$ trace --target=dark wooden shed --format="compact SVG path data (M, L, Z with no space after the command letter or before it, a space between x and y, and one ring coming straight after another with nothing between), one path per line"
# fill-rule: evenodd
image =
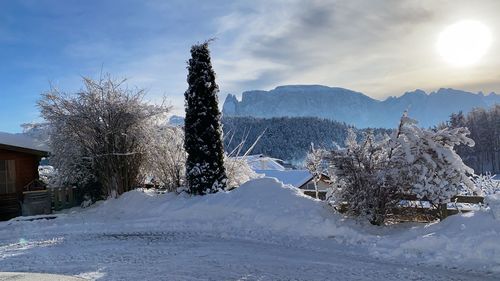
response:
M38 167L41 158L48 156L47 149L36 147L26 136L3 133L0 133L0 220L6 220L21 215L21 204L23 200L23 191L39 178Z

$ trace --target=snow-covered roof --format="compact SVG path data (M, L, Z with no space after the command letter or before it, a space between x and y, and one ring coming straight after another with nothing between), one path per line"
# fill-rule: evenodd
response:
M263 174L267 177L275 178L279 181L285 184L291 185L298 188L302 186L311 180L314 176L307 170L254 170L258 174Z
M26 135L22 134L13 134L4 132L0 132L0 145L16 148L29 150L46 153L49 152L49 148L45 144L38 142L32 138Z
M284 171L285 167L278 162L281 160L274 158L268 157L261 154L257 154L259 155L252 155L244 156L244 158L252 169L255 171L258 170L277 170Z

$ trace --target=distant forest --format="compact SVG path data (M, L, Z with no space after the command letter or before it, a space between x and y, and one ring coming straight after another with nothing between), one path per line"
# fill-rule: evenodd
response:
M474 169L476 174L482 174L486 172L490 172L494 174L500 174L500 103L488 109L480 108L476 108L467 114L461 112L451 115L450 119L446 125L453 127L468 127L471 133L469 137L475 141L475 147L459 146L456 151L462 158L465 164Z
M226 151L231 152L245 139L245 142L241 152L244 153L252 146L259 136L263 133L262 137L255 145L250 154L263 154L294 163L299 163L303 161L313 142L316 147L328 148L327 149L333 148L336 144L343 146L346 138L348 129L351 128L359 132L370 129L357 130L353 127L344 123L313 117L292 117L270 118L269 119L248 117L224 117L222 120L225 138L224 142ZM375 135L379 135L392 132L391 130L383 129L373 129ZM362 133L357 135L361 137Z

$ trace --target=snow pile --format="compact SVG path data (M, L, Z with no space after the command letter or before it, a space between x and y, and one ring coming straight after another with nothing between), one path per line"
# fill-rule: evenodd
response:
M486 202L488 205L492 214L496 220L500 221L500 193L498 193L489 196L485 198Z
M494 272L500 272L500 226L498 210L500 201L497 197L495 203L491 208L468 213L451 216L441 222L416 227L402 232L392 233L384 237L372 251L373 256L388 258L405 258L414 259L420 263L433 265L438 264L453 267L459 267L479 269ZM489 199L490 203L495 201Z
M233 191L199 196L177 195L172 193L158 194L149 190L137 190L125 193L119 198L99 202L85 209L76 208L67 210L56 219L29 222L15 221L0 223L0 236L8 237L9 233L27 233L41 235L91 235L130 233L188 233L210 237L233 238L298 245L333 252L338 251L339 243L349 244L341 251L354 250L360 255L370 255L374 257L399 262L403 259L407 262L500 273L500 221L499 217L500 199L498 195L486 198L490 208L464 214L451 216L442 222L425 225L403 224L392 226L378 227L346 219L335 213L323 202L303 195L298 189L288 185L284 185L273 178L259 178L248 182Z
M335 237L339 240L356 243L365 238L351 228L340 225L338 216L323 202L311 198L302 194L298 189L291 186L284 185L273 178L260 178L248 182L233 191L192 197L186 195L164 194L158 195L151 191L135 191L127 192L117 199L113 199L98 203L95 207L91 207L76 214L86 221L95 221L98 230L104 225L109 228L115 222L120 222L120 227L126 226L146 229L150 227L173 230L205 231L256 238L266 238L277 235L284 236Z
M279 181L286 185L290 185L299 188L308 182L313 179L313 175L307 170L255 170L256 173L264 175L267 177L275 178Z

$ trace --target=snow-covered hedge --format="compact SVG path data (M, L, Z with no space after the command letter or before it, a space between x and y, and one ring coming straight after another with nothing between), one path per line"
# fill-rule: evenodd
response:
M346 142L346 148L333 151L331 157L336 178L336 192L335 196L341 204L347 202L347 213L354 216L366 216L371 223L379 225L383 224L387 215L401 202L401 194L412 194L425 199L435 206L450 202L451 198L464 189L474 192L476 188L468 176L474 171L465 165L454 150L454 146L462 144L471 146L475 143L466 136L470 133L467 128L445 128L437 130L430 130L421 128L417 125L417 121L409 118L405 112L402 117L399 126L390 137L377 141L372 133L365 134L362 141L358 142L357 137L353 131L349 132Z

